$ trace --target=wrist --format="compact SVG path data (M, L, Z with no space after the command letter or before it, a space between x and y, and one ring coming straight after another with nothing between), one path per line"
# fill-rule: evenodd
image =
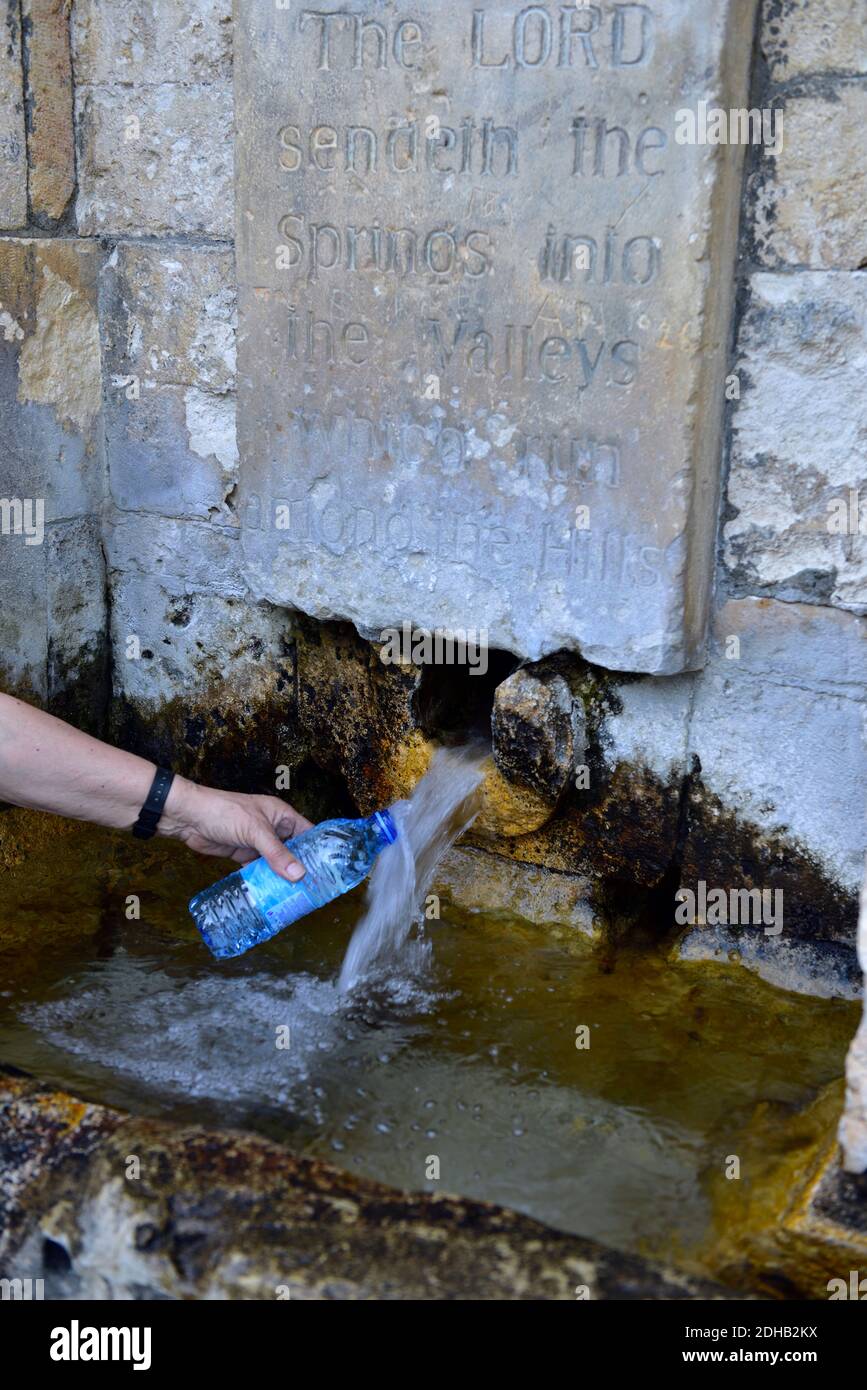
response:
M194 823L194 806L199 790L196 784L181 776L176 774L169 791L157 829L157 834L170 837L178 837Z

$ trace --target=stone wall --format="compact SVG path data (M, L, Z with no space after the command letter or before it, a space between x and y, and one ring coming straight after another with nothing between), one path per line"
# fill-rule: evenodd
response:
M321 769L333 800L364 809L405 789L424 767L432 737L494 722L498 732L476 846L587 878L589 895L610 917L637 886L649 905L682 882L785 889L787 932L795 942L852 946L865 840L863 807L867 527L829 531L830 503L859 494L867 421L864 390L867 239L864 228L867 19L858 0L765 0L752 61L752 106L781 105L786 119L782 151L748 150L736 282L737 328L727 368L740 393L725 406L722 505L711 639L704 669L668 676L639 675L556 654L502 682L461 680L453 670L385 667L339 605L319 623L255 596L241 554L237 488L231 6L218 0L32 0L8 2L0 51L0 352L3 364L4 496L45 497L45 544L3 535L0 550L4 683L66 711L93 718L110 669L114 735L204 775L273 787L275 765L292 765L300 795ZM505 655L491 669L503 681L516 663Z

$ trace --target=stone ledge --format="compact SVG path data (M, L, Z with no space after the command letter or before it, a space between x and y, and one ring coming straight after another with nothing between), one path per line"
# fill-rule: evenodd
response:
M49 1296L84 1298L274 1299L282 1286L293 1300L545 1300L575 1301L577 1285L587 1285L592 1299L736 1299L748 1296L553 1229L508 1209L451 1196L403 1192L350 1175L322 1162L295 1157L273 1142L242 1132L216 1132L140 1119L46 1089L22 1075L0 1074L0 1277L42 1277L45 1241L65 1252L68 1268ZM127 1179L131 1154L141 1159L141 1177Z

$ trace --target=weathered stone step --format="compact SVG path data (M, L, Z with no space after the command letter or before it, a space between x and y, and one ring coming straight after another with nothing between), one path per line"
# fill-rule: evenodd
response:
M514 1211L459 1197L402 1192L313 1160L296 1157L274 1142L242 1131L211 1131L132 1116L46 1087L9 1068L0 1072L0 1278L45 1280L45 1296L104 1299L494 1300L653 1299L735 1299L744 1295L579 1237L558 1232Z

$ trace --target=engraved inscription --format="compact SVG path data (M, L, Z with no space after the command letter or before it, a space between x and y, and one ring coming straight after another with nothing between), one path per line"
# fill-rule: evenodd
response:
M511 4L498 0L368 0L322 8L288 0L236 0L237 258L240 293L238 505L248 581L264 599L347 614L369 626L405 619L420 627L486 628L493 642L528 657L568 645L609 666L638 671L678 671L700 660L712 563L730 275L737 221L724 210L739 188L738 150L701 148L675 139L674 112L706 100L721 108L743 104L755 0Z
M289 172L314 171L324 175L349 173L368 177L377 173L403 175L426 171L444 175L512 177L518 174L518 128L499 124L491 117L477 119L467 114L456 127L443 123L433 114L424 120L390 121L386 129L352 124L340 128L322 123L308 131L293 123L281 127L278 133L278 155L280 168Z

